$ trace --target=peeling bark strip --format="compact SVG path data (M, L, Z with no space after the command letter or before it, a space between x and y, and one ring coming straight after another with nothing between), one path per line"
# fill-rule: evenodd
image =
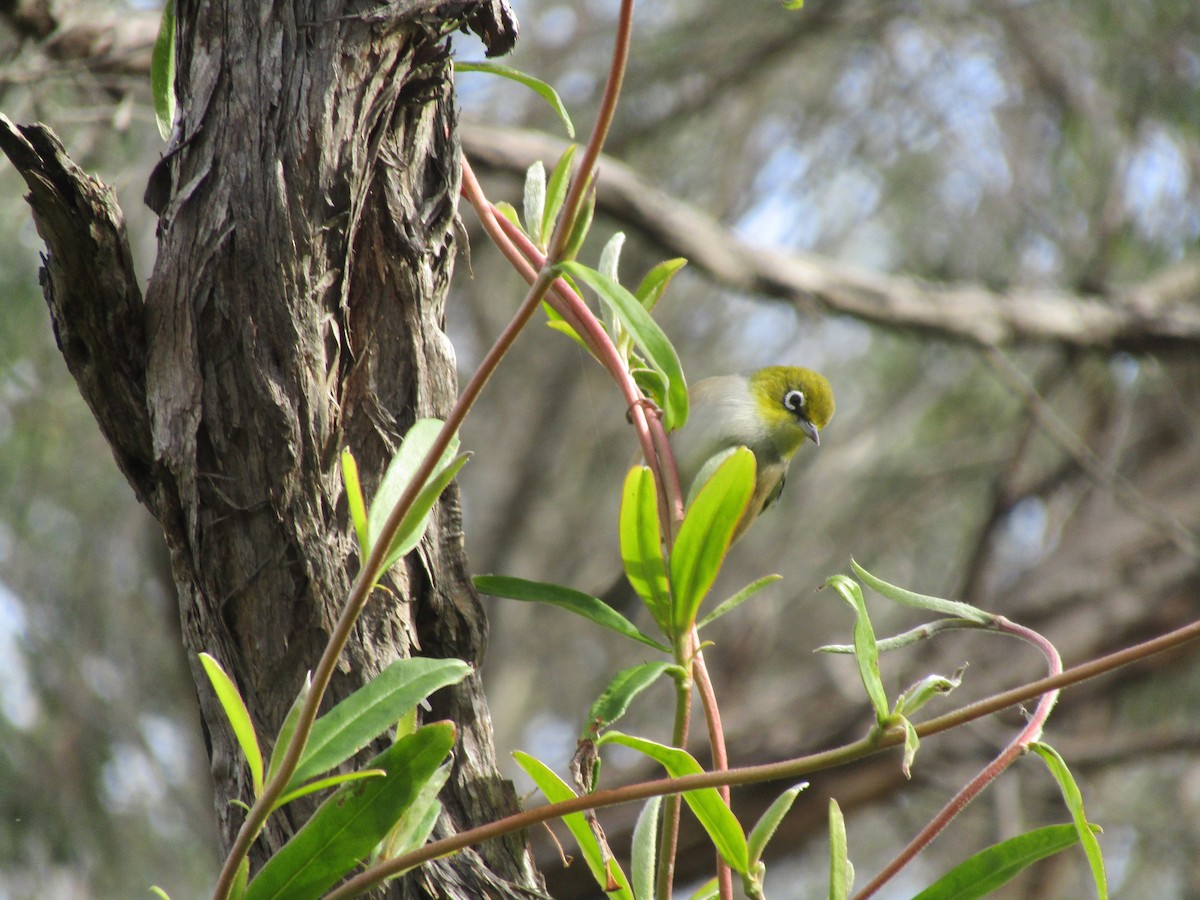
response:
M469 24L499 53L515 40L515 22L502 2L405 4L403 17L360 16L336 3L313 0L271 7L178 0L176 7L179 117L172 146L155 175L162 187L158 258L143 301L135 279L122 217L111 190L76 168L49 129L0 121L0 146L26 179L39 231L48 246L42 281L62 352L126 476L165 530L177 585L186 647L197 680L213 771L220 832L227 846L243 815L228 799L250 800L248 772L195 660L200 649L215 654L246 696L261 740L270 741L324 643L357 566L341 493L337 451L351 444L370 493L389 455L415 417L445 414L456 393L453 351L441 329L445 292L452 268L459 165L457 123L444 33ZM370 604L331 689L331 704L347 695L394 659L412 654L480 659L487 627L468 577L455 487L440 505L431 534L393 573L395 593ZM461 735L439 834L495 818L517 806L511 786L496 774L488 712L477 679L437 695L431 717L454 719ZM540 885L522 841L494 843L437 863L396 884L396 896L523 897ZM275 816L251 859L255 866L285 841L310 806Z

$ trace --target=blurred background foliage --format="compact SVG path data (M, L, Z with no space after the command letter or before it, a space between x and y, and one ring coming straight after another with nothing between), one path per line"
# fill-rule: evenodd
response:
M639 6L631 66L609 153L755 245L988 290L1042 287L1102 300L1171 278L1190 284L1182 303L1200 305L1200 8L1191 0L998 0L986 3L813 0L798 14L775 2L658 1ZM1195 338L1122 350L1031 341L990 354L933 328L891 329L735 290L689 267L658 309L691 378L778 362L818 367L832 380L840 407L819 448L800 452L780 503L733 552L717 593L775 571L786 579L713 628L708 656L738 764L815 750L863 733L869 715L851 660L811 654L816 645L848 640L851 619L841 602L813 589L853 557L890 582L978 603L1047 633L1071 664L1192 620L1200 609L1200 356ZM35 275L40 247L13 171L0 165L2 321L0 343L0 896L132 896L159 882L180 898L205 891L215 863L206 763L165 562L155 529L121 479L57 352ZM475 456L461 477L469 552L475 569L603 589L619 570L614 521L621 479L635 446L618 394L572 343L535 326L495 377L463 435ZM1185 897L1200 889L1200 776L1191 762L1199 746L1200 668L1186 651L1082 686L1064 696L1047 732L1080 776L1091 819L1102 824L1111 885L1117 896ZM139 200L159 150L143 64L159 11L137 4L24 2L0 8L0 109L16 122L41 119L57 129L76 161L118 190L143 278L154 263L154 219ZM847 811L851 857L865 880L1010 736L1016 712L924 743L909 784L892 756L817 777L791 817L767 882L775 898L825 893L824 796L833 794ZM564 613L495 601L486 676L499 749L526 749L564 769L588 705L616 669L644 660L643 649L608 641ZM509 63L555 84L585 132L607 67L616 2L514 2L524 37ZM1030 759L1005 776L885 894L906 897L979 846L1065 816L1050 778ZM515 307L523 288L465 214L471 259L460 258L446 324L467 374ZM1043 674L1036 654L994 637L956 635L883 659L889 690L970 662L957 703ZM503 80L460 75L464 120L562 134L539 98ZM582 257L591 263L613 230L629 231L620 271L629 285L666 254L651 236L602 214ZM1087 882L1080 858L1067 854L1029 872L1007 896L1077 897ZM593 896L577 866L564 874L551 843L535 834L555 897ZM520 167L480 170L490 197L520 203ZM665 690L640 704L634 729L663 740ZM873 605L878 634L917 624L911 612ZM736 792L735 809L751 818L781 787ZM613 756L605 780L649 774L636 759ZM619 848L633 809L602 818ZM691 843L680 860L702 873L710 855ZM1092 455L1045 428L1063 424ZM480 49L456 37L460 57L480 58ZM1014 377L1033 385L1039 401L1014 391Z

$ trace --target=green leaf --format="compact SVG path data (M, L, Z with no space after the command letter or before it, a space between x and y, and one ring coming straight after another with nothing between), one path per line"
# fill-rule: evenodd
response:
M845 575L833 575L826 580L826 585L831 587L855 610L856 616L854 631L855 654L861 679L873 706L880 726L886 723L889 717L889 706L878 666L878 653L873 630L867 612L864 598L858 584Z
M384 475L370 509L368 530L372 546L376 543L393 509L440 432L443 423L436 419L419 419L410 429ZM465 463L466 456L456 456L460 442L456 435L452 439L402 521L389 548L381 572L385 571L417 545L424 533L432 508L438 497Z
M214 657L202 651L199 658L246 759L251 773L254 797L261 796L263 785L263 761L260 746L248 710L235 685Z
M311 671L306 674L305 680L298 694L288 712L276 738L272 751L265 778L267 784L273 780L286 754L287 748L295 733L296 725L299 719L300 713L311 691Z
M368 856L415 800L427 781L434 776L454 746L455 730L452 722L433 723L398 741L370 762L370 767L385 770L385 777L354 781L332 794L288 843L270 858L250 884L245 900L306 900L318 898Z
M960 668L950 677L935 674L927 675L900 695L894 706L894 714L909 717L931 700L949 693L960 686L964 669Z
M666 563L663 556L657 497L653 475L646 466L634 466L630 470L624 483L619 519L619 531L621 555L626 575L635 591L643 600L656 622L665 633L671 634L671 603L668 585Z
M740 874L746 874L750 869L747 842L743 829L715 787L685 792L683 796L689 807L705 829L717 850L732 869ZM597 744L616 743L638 751L660 763L672 777L702 773L703 769L687 751L610 730L598 740Z
M466 62L454 61L455 72L484 72L513 80L530 88L549 103L563 123L569 139L574 139L575 133L573 124L561 99L555 90L548 84L530 75L510 67L491 62Z
M868 572L852 559L851 565L856 575L869 587L877 593L889 600L904 605L932 611L945 615L964 618L987 626L996 620L994 615L969 604L915 593L885 582Z
M716 878L714 877L705 882L698 888L694 891L689 900L717 900L720 894L720 889Z
M563 259L573 259L577 257L586 239L593 221L596 204L596 190L594 184L590 184L586 192L580 211L575 221L565 246Z
M615 232L602 249L597 267L599 273L615 282L619 281L618 269L620 256L626 237L623 232Z
M682 634L692 627L702 602L719 572L733 536L754 491L756 465L753 451L739 446L717 469L699 491L686 513L669 560L670 582L673 599L673 622L676 634Z
M1034 863L1071 847L1080 840L1074 825L1059 824L1040 828L1001 842L975 854L957 866L919 894L914 900L974 900L992 893Z
M635 900L654 900L657 862L658 826L662 796L649 797L637 819L633 833L631 851L631 865L632 887Z
M846 900L850 895L854 879L854 869L849 859L847 839L844 818L836 801L831 798L829 804L830 852L830 885L829 896L830 900Z
M482 575L474 577L475 587L483 593L498 597L528 602L540 602L567 610L583 617L596 624L663 652L670 652L669 648L651 638L639 630L626 618L599 598L562 586L506 576Z
M783 0L783 5L786 10L793 11L802 9L804 4L804 0Z
M665 672L672 668L672 664L665 662L643 664L625 669L616 674L590 709L582 738L594 738L602 730L622 718L634 698L652 684Z
M650 270L643 279L634 293L638 300L648 311L652 311L660 300L673 277L687 264L687 259L680 257L661 262Z
M161 900L170 900L169 896L163 889L156 885L152 885L149 889L150 892Z
M176 110L175 79L175 21L173 0L166 0L163 9L158 32L152 53L151 66L151 84L156 120L161 137L164 141L170 138Z
M782 576L777 574L771 574L758 579L740 590L728 599L720 604L697 622L697 628L702 628L731 611L772 583L782 580Z
M606 866L603 852L583 813L573 813L563 816L563 821L575 839L594 879L603 889L607 884L609 874L613 877L619 886L618 890L606 893L604 897L625 900L633 900L633 894L627 878L615 860L609 859ZM573 789L540 760L518 750L513 755L518 765L528 774L550 803L561 802L578 796Z
M294 790L310 778L327 772L348 759L396 723L399 719L436 690L462 681L473 670L464 661L452 659L409 658L394 661L374 678L335 706L315 722L304 753L288 787Z
M676 351L665 334L638 300L624 287L594 270L575 261L560 263L560 268L566 273L591 287L610 308L644 354L649 365L665 377L668 387L663 406L664 424L668 431L684 426L687 418L688 404L687 387Z
M523 195L524 225L525 231L536 239L540 249L545 250L544 236L540 232L541 225L546 206L546 175L543 163L539 160L529 166L526 172Z
M565 201L572 173L573 158L577 150L577 145L569 144L555 165L548 184L546 202L541 219L536 222L531 222L530 227L541 248L546 248Z
M520 218L515 208L512 204L505 201L499 201L494 204L495 209L505 218L519 229L524 231Z
M452 765L444 764L422 786L416 797L389 833L382 846L380 856L385 860L422 847L430 836L443 807L437 797L451 774Z
M1065 762L1055 749L1049 745L1041 742L1034 742L1029 745L1032 750L1042 757L1059 786L1068 809L1071 813L1077 835L1087 857L1099 899L1104 900L1108 897L1107 881L1102 852L1092 827L1087 821L1081 792Z
M302 797L355 780L382 776L387 774L381 769L366 769L347 773L343 773L307 782L301 786L282 795L273 808L278 809Z
M249 869L250 863L248 857L243 857L236 871L230 893L230 900L243 900L247 890L249 878Z
M892 715L892 724L899 723L903 728L905 737L902 761L902 772L907 779L911 779L911 767L920 744L919 737L914 726L907 717L900 715Z
M762 815L751 831L747 840L749 861L752 866L760 861L767 844L791 808L798 794L809 786L804 782L794 786L781 794Z
M343 449L341 457L343 478L346 492L348 508L359 545L360 561L365 561L371 551L369 530L365 502L356 462L349 447Z

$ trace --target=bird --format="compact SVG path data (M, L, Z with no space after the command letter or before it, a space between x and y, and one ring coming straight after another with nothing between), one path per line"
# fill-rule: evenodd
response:
M731 374L708 377L694 384L689 392L690 412L686 425L669 436L685 498L697 488L695 481L711 458L742 445L753 451L756 462L756 485L746 510L734 533L733 542L741 538L759 515L776 502L781 495L791 458L807 440L820 445L820 434L832 418L835 406L832 389L826 377L810 369L793 366L774 365L752 371L749 375Z
M668 436L685 499L692 495L711 471L709 461L741 445L751 450L756 461L756 486L729 543L736 543L760 515L780 498L791 459L806 440L820 446L820 434L833 416L835 407L832 389L826 377L810 369L794 366L772 365L744 374L717 375L695 383L689 391L689 416L685 425ZM623 574L599 595L605 603L620 612L628 612L638 605L637 596Z

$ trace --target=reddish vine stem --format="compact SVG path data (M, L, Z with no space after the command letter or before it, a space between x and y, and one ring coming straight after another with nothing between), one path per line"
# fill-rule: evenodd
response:
M959 791L934 817L856 896L856 900L866 900L873 895L936 838L962 810L966 808L985 788L1026 752L1029 744L1040 739L1045 724L1059 696L1059 690L1053 690L1041 696L1035 711L1025 726L1004 750ZM1039 633L1002 617L998 617L992 627L1000 633L1018 637L1038 647L1046 658L1051 677L1062 674L1061 657L1052 643Z
M328 895L325 900L344 900L361 894L396 874L478 843L586 809L597 809L659 796L724 785L737 786L776 780L792 780L850 763L904 743L903 733L897 729L882 734L875 732L842 747L782 762L659 780L603 790L529 810L426 845L361 872ZM1167 634L984 699L915 726L917 734L922 738L954 728L1035 698L1200 639L1200 620Z

